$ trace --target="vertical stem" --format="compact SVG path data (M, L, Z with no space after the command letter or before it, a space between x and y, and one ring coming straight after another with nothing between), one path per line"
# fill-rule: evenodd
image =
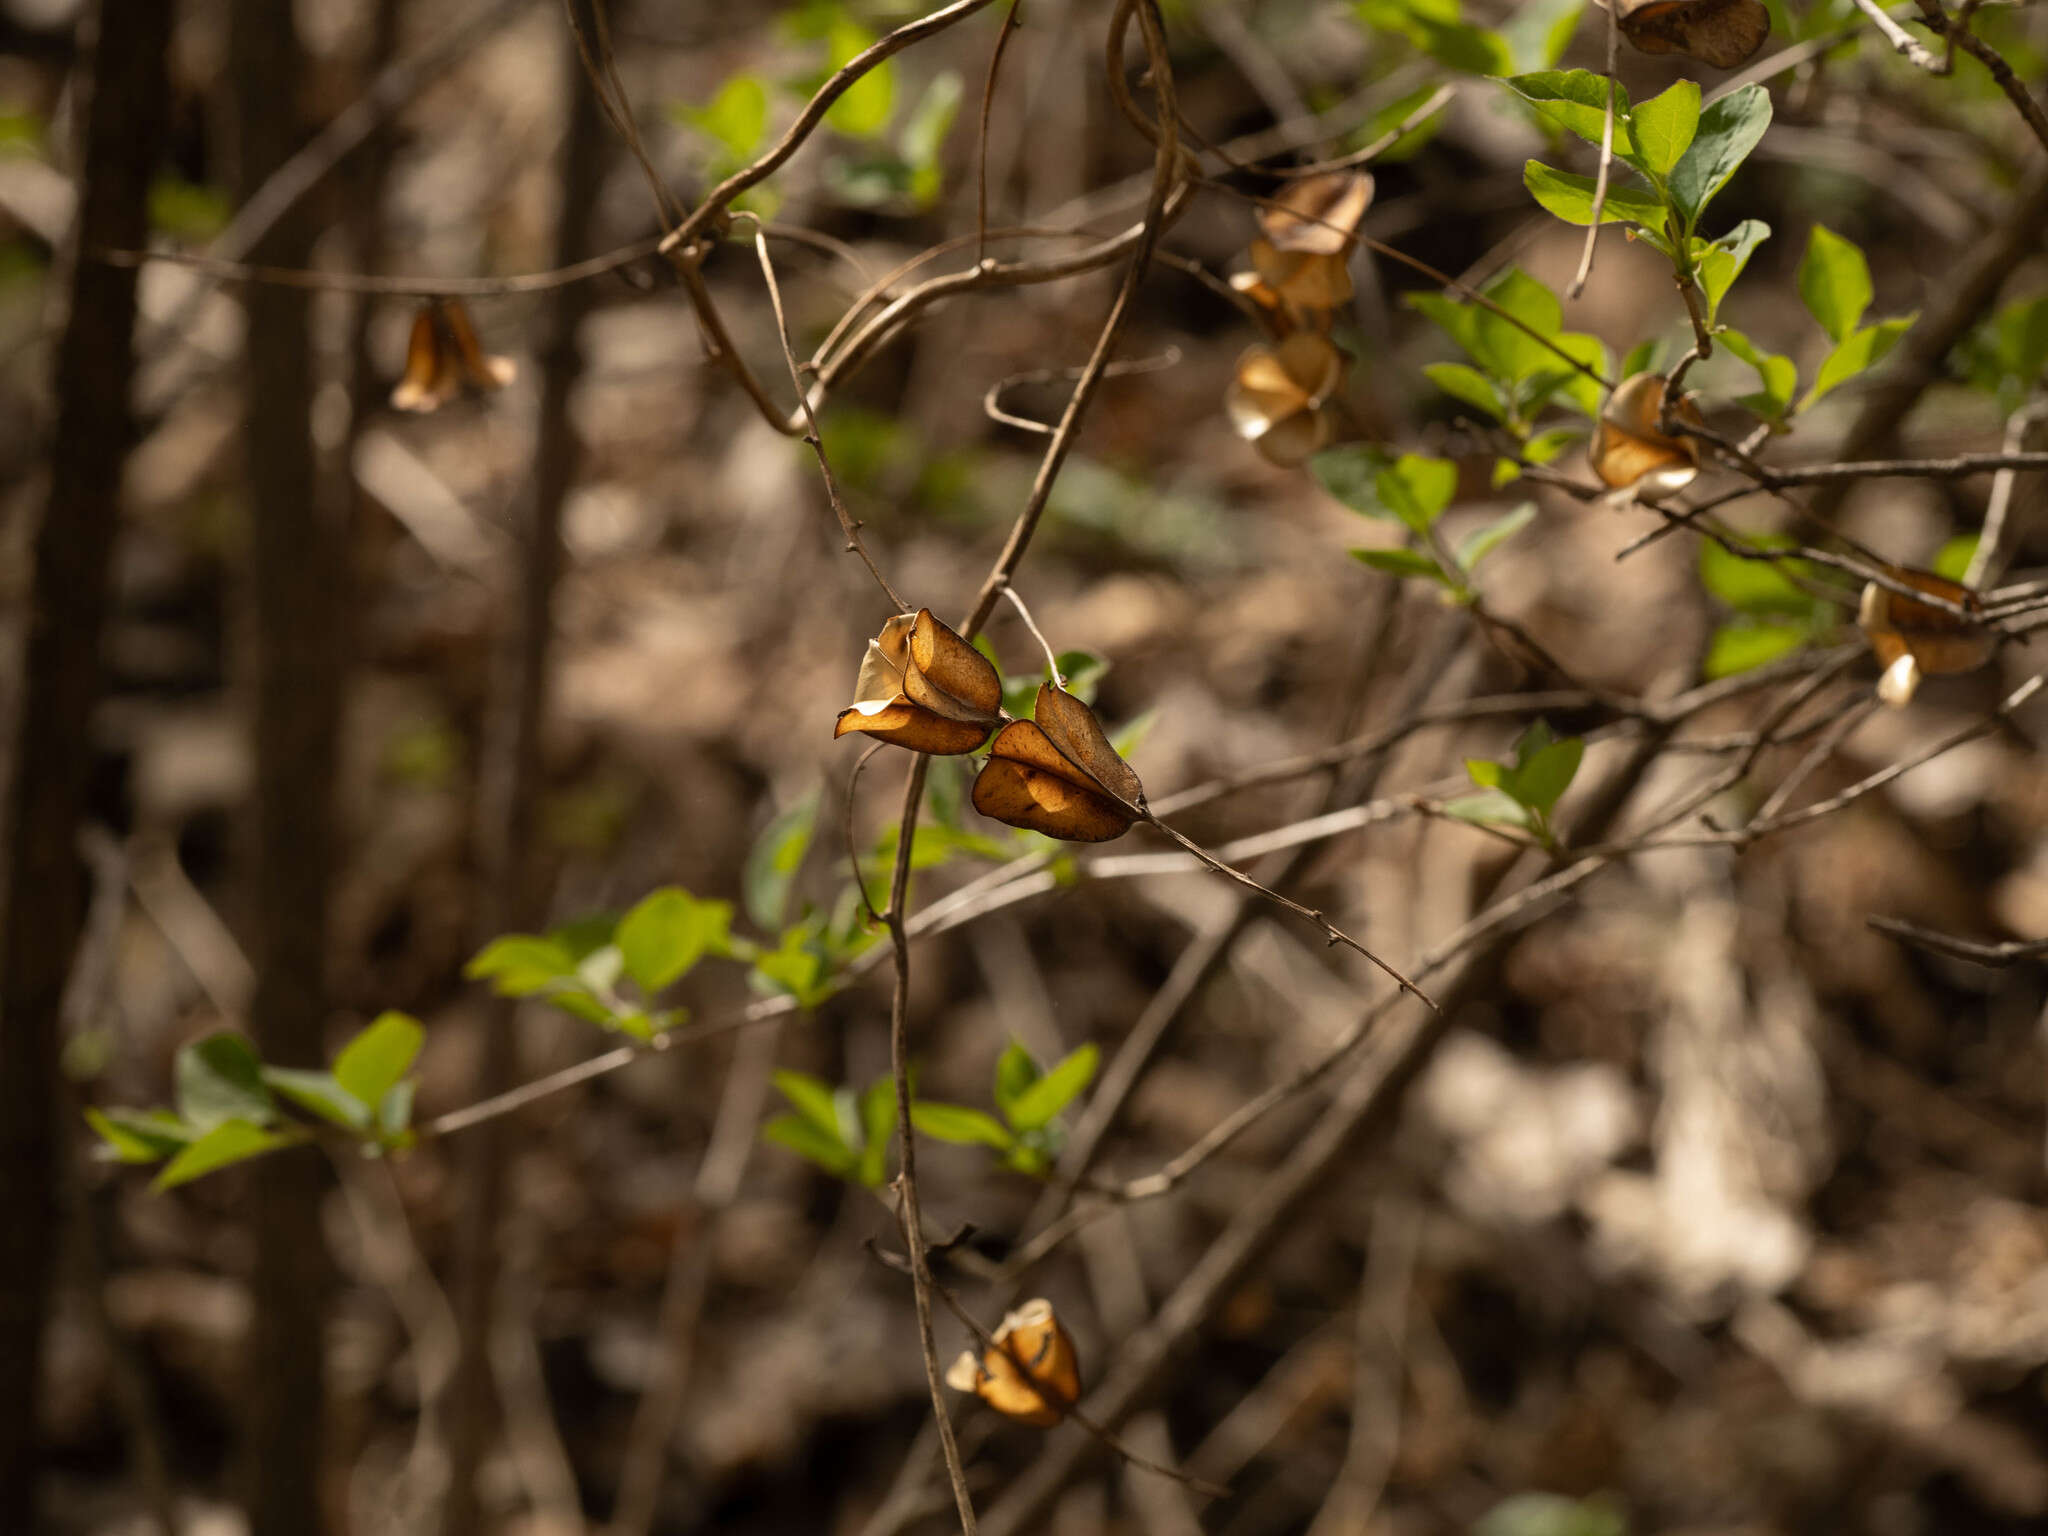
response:
M541 394L530 497L524 512L516 604L497 645L492 716L481 756L477 832L480 936L539 921L542 912L528 853L542 775L541 730L547 705L546 677L552 640L552 606L562 564L561 517L580 454L568 406L584 365L576 334L592 303L588 284L554 290L540 350ZM478 1125L462 1148L467 1192L459 1235L455 1303L461 1348L449 1415L450 1487L442 1527L447 1536L475 1536L483 1527L475 1480L494 1416L490 1346L506 1163L511 1154L505 1120ZM565 265L585 255L610 145L597 98L572 50L564 62L571 105L569 135L564 146L556 264ZM487 1098L509 1088L515 1071L514 1004L501 999L491 1009L473 1095Z
M56 352L48 501L36 536L18 741L23 744L9 793L4 935L0 940L0 1269L0 1531L35 1530L37 1382L57 1223L59 1017L62 997L84 913L87 883L75 848L91 756L88 722L103 684L99 650L119 501L121 468L135 431L130 412L136 272L82 260L70 272L68 318ZM171 0L102 0L89 48L92 81L86 106L77 244L82 248L133 247L146 237L146 193L163 139Z

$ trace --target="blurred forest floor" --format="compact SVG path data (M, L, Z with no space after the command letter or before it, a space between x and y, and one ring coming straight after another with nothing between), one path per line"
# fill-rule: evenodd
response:
M1617 868L1509 945L1402 1108L1265 1255L1135 1427L1235 1493L1212 1506L1138 1470L1098 1466L1065 1494L1048 1532L1306 1532L1343 1471L1376 1533L1464 1532L1516 1495L1610 1502L1509 1506L1514 1530L1971 1536L2048 1530L2048 1267L2040 969L1942 961L1865 927L1873 912L1991 937L2048 933L2048 770L2017 731L1972 742L1838 815L1751 848L1670 851ZM487 1466L487 1503L506 1532L578 1531L610 1511L635 1405L664 1354L663 1287L685 1249L708 1260L657 1532L860 1532L929 1413L907 1283L865 1248L897 1241L885 1206L755 1137L770 1063L861 1086L887 1071L887 986L867 980L806 1016L656 1056L521 1113L508 1166L504 1445ZM828 905L844 883L840 812L853 750L828 734L882 606L833 525L808 451L766 429L705 353L682 292L602 279L588 321L541 816L555 918L626 907L658 884L736 900L749 850L771 818L817 791L825 811L797 894ZM1104 387L1021 583L1047 633L1104 657L1103 718L1153 717L1133 760L1155 795L1328 743L1382 717L1412 667L1439 665L1462 614L1343 557L1368 525L1234 437L1218 403L1248 329L1216 294L1164 268L1147 283L1123 354L1178 362ZM67 1040L66 1065L91 1102L159 1101L178 1045L246 1014L248 706L236 301L189 270L149 267L145 312L202 304L188 332L149 343L92 778L99 1004ZM535 299L475 303L486 346L521 364L510 389L417 418L379 409L356 440L340 867L332 894L336 1037L388 1007L427 1021L421 1116L465 1104L490 1000L460 972L477 943L474 807L493 627L516 579L505 519L530 473ZM136 1434L154 1441L192 1536L227 1532L252 1232L239 1171L167 1196L89 1157L83 1126L44 1403L53 1531L143 1532ZM979 581L1028 485L1038 445L983 415L982 392L1010 373L1081 361L1115 273L938 307L832 399L824 441L898 587L956 607ZM911 1006L923 1093L976 1104L1009 1038L1048 1058L1123 1037L1188 946L1229 918L1236 896L1201 876L1167 873L1065 888L920 944ZM1868 248L1886 314L1914 306L1996 213L1989 194L1943 167L1948 99L1875 40L1775 85L1781 129L1727 200L1774 225L1744 324L1767 329L1811 219ZM478 275L548 266L569 69L558 8L514 5L403 111L388 204L394 270ZM384 1532L451 1323L411 1257L444 1264L464 1196L449 1143L341 1171L323 1213L343 1282L329 1323L334 1498L360 1533ZM1155 1167L1345 1028L1376 975L1280 914L1256 913L1194 999L1104 1153L1119 1178ZM1539 519L1489 566L1488 596L1583 681L1636 696L1689 683L1712 619L1686 538L1615 561L1648 520L1541 493ZM0 581L19 612L47 378L49 241L65 222L65 7L21 2L0 72L0 455L8 470ZM1094 4L1027 6L989 150L999 220L1089 201L1106 229L1131 217L1151 156L1107 104ZM1524 120L1467 87L1426 146L1384 167L1366 229L1455 272L1514 262L1561 288L1579 241L1529 206L1519 167L1542 143ZM1301 1104L1270 1117L1174 1194L1093 1226L1033 1279L1097 1361L1172 1287L1309 1121ZM897 61L903 110L946 71L966 84L933 202L862 183L861 145L827 139L774 179L775 220L832 235L876 273L973 224L972 124L994 11ZM1170 18L1186 118L1219 141L1276 116L1247 75L1276 76L1316 107L1345 101L1379 43L1333 6L1180 7ZM1456 925L1510 851L1471 828L1420 818L1329 841L1292 888L1399 962ZM745 7L643 5L616 16L622 68L663 175L692 188L715 144L681 117L740 71L797 77L818 55ZM1399 300L1413 279L1362 258L1353 405L1375 435L1457 451L1450 408L1420 381L1443 340ZM165 236L196 245L221 224L222 6L185 4L178 26L171 164L154 209ZM1883 482L1853 494L1843 520L1864 540L1918 561L1982 519L1982 483ZM926 1144L924 1209L1001 1256L1036 1194L971 1148ZM1825 794L1990 705L2030 663L2008 659L1861 728L1816 781ZM1684 319L1653 257L1611 235L1569 323L1623 349ZM366 4L302 6L317 123L362 90ZM1419 731L1388 765L1380 792L1439 793L1514 731L1472 724ZM752 250L735 242L705 268L742 351L786 386ZM784 244L775 256L801 351L859 284L833 256ZM1187 819L1211 846L1315 812L1315 781L1244 793ZM1168 246L1219 274L1241 264L1248 210L1211 196L1175 227ZM522 1079L607 1044L577 1020L529 1005L516 1016ZM1029 1461L1043 1432L966 1415L974 1480L992 1490ZM1916 452L1981 447L1998 423L1937 389L1914 423ZM646 186L617 156L594 233L614 245L650 228ZM737 1194L714 1213L692 1192L723 1115ZM681 999L707 1019L749 1000L738 974L701 967ZM410 309L376 304L372 356L397 377ZM1500 649L1467 656L1482 693L1528 686L1529 669ZM854 837L870 847L894 805L894 771L869 776ZM332 373L352 301L321 295L315 336ZM453 24L453 7L409 5L408 49ZM991 633L1014 667L1034 645L1007 609ZM1453 518L1477 523L1494 495L1475 466ZM1676 73L1639 55L1626 64L1639 101ZM314 416L330 452L347 400L327 384ZM978 872L956 865L921 878L926 900ZM1051 389L1020 386L1010 409L1055 411ZM338 230L346 179L313 198ZM1599 67L1591 24L1567 62ZM1766 758L1759 795L1799 752Z

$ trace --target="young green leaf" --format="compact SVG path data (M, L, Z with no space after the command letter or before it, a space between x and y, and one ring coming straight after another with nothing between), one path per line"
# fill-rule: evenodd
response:
M1928 568L1946 579L1960 582L1969 568L1980 542L1979 533L1967 533L1955 536L1944 542Z
M1874 291L1867 261L1859 247L1820 224L1814 224L1798 274L1798 286L1805 306L1837 346L1849 340L1870 305Z
M1500 391L1488 377L1469 365L1452 362L1441 362L1425 365L1424 374L1444 392L1465 403L1473 406L1498 421L1506 421L1508 408Z
M939 1140L959 1145L981 1145L1007 1153L1014 1145L1017 1139L1008 1128L983 1111L971 1107L944 1103L919 1102L912 1105L912 1122L918 1131Z
M1636 147L1638 168L1657 179L1668 177L1693 141L1701 120L1701 92L1697 82L1682 79L1655 98L1637 105L1627 113L1629 132Z
M1790 358L1758 349L1744 333L1730 329L1721 331L1719 338L1730 353L1751 366L1756 372L1763 387L1759 393L1743 397L1743 403L1767 420L1782 421L1789 411L1797 383L1797 367Z
M844 1131L831 1086L815 1076L788 1069L775 1071L772 1080L777 1089L805 1121L836 1141L845 1141Z
M1915 321L1917 313L1881 321L1855 331L1830 352L1818 371L1812 388L1800 403L1799 409L1806 410L1836 387L1856 377L1881 362Z
M1013 1100L1007 1112L1011 1125L1021 1132L1046 1126L1092 1081L1099 1061L1099 1049L1090 1042L1081 1046L1053 1066Z
M742 886L747 912L761 929L773 931L781 927L787 911L790 888L810 844L819 805L819 792L815 790L774 817L750 850L742 872Z
M1524 166L1524 185L1542 208L1568 223L1583 227L1591 224L1596 187L1595 179L1562 171L1531 158ZM1663 235L1667 211L1658 199L1636 188L1611 182L1601 212L1601 224L1630 223L1641 227L1647 240L1662 251L1670 249Z
M1779 620L1758 620L1739 616L1718 627L1712 636L1703 665L1703 676L1710 681L1746 672L1798 649L1813 637L1807 625Z
M1518 765L1508 792L1546 820L1574 778L1582 760L1585 746L1583 739L1573 737L1545 743L1526 753L1518 746Z
M1012 1118L1015 1103L1042 1075L1042 1068L1022 1042L1013 1039L998 1059L994 1075L993 1097L998 1109L1006 1119Z
M1693 262L1696 279L1706 299L1709 325L1716 322L1720 305L1735 280L1742 272L1756 247L1770 235L1769 225L1757 220L1745 220L1726 235L1711 243L1694 241Z
M371 1109L340 1084L333 1073L274 1067L264 1067L263 1082L276 1093L306 1111L347 1130L360 1131L368 1128L371 1118Z
M182 1119L203 1133L232 1120L242 1120L258 1126L269 1124L275 1113L273 1100L262 1080L262 1064L249 1040L238 1034L222 1030L183 1047L177 1054L174 1072L176 1103Z
M153 1182L152 1188L160 1193L222 1168L298 1141L298 1136L270 1131L246 1120L228 1119L215 1124L206 1133L179 1152Z
M837 132L858 139L871 139L886 129L894 108L894 62L886 59L849 85L826 113L826 123ZM833 15L827 35L829 66L836 72L876 42L875 35L842 10Z
M896 1129L898 1107L893 1076L885 1075L869 1085L860 1098L859 1113L863 1141L857 1175L863 1186L872 1189L880 1187L886 1178L888 1148Z
M1377 502L1413 531L1424 535L1453 499L1457 483L1457 469L1453 462L1409 453L1375 475L1374 486Z
M717 142L730 162L737 164L755 152L767 127L769 104L767 89L759 77L747 73L730 77L703 108L677 107L675 117Z
M732 911L729 902L698 899L677 886L655 891L634 906L619 923L616 938L626 972L643 991L652 994L674 983L690 970L705 953L723 953L728 944Z
M1757 615L1796 615L1803 618L1812 613L1816 600L1790 578L1795 575L1804 576L1809 570L1802 562L1766 560L1737 556L1710 539L1700 541L1700 567L1703 584L1712 595L1736 612ZM1793 548L1793 541L1781 535L1758 535L1747 542L1764 549Z
M396 1011L386 1011L347 1043L334 1060L333 1076L338 1085L358 1101L368 1112L381 1104L386 1094L410 1069L424 1041L424 1029L415 1019Z
M1461 20L1458 0L1356 0L1355 9L1362 22L1399 34L1440 62L1470 74L1492 76L1504 74L1514 66L1507 42L1499 34Z
M1377 549L1355 548L1350 551L1354 559L1371 568L1399 579L1421 578L1433 581L1448 588L1456 587L1454 579L1441 568L1435 559L1424 553L1398 547Z
M1531 814L1525 807L1500 790L1491 789L1479 794L1453 798L1443 804L1442 811L1448 817L1474 824L1505 826L1527 830L1531 825Z
M506 934L491 941L464 967L464 975L473 980L489 979L498 995L517 997L530 995L550 989L575 975L578 957L569 947L553 936Z
M1667 192L1684 225L1683 234L1689 238L1702 213L1754 149L1771 122L1772 110L1769 94L1761 85L1749 84L1701 110L1694 139L1666 180Z
M1468 573L1473 572L1487 556L1533 520L1536 514L1536 505L1526 501L1493 521L1469 533L1458 545L1455 552L1459 565Z
M1581 69L1566 71L1546 71L1505 78L1501 82L1544 117L1595 146L1603 142L1610 81L1604 75ZM1630 131L1631 106L1627 90L1616 82L1614 88L1614 152L1631 162L1639 155Z
M791 1115L782 1115L770 1120L762 1129L763 1139L781 1146L812 1162L836 1177L846 1178L855 1171L859 1155L834 1136L807 1120Z
M88 1107L84 1113L88 1122L104 1143L103 1152L124 1163L139 1164L152 1163L174 1154L196 1139L198 1132L169 1111L160 1109L141 1111L113 1108L104 1110Z

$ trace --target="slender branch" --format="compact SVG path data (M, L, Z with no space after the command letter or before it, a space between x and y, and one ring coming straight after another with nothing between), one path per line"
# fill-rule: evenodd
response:
M845 505L829 463L813 406L791 343L779 286L759 221L755 220L754 244L775 319L776 331L807 429L802 439L814 454L832 508L847 539L847 551L857 553L890 602L894 613L911 611L881 571L861 536L861 524L854 520Z
M1876 0L1855 0L1856 4L1897 53L1919 68L1937 74L1947 73L1941 61L1901 27Z
M1567 297L1574 300L1580 297L1590 276L1607 195L1613 159L1613 140L1615 124L1619 42L1618 7L1610 3L1607 7L1606 67L1607 87L1601 146L1590 218L1578 267L1567 289Z
M988 148L991 113L1001 66L1011 38L1021 24L1023 0L1012 0L992 48L979 113L976 155L976 223L975 246L977 266L986 258L986 246L988 234Z

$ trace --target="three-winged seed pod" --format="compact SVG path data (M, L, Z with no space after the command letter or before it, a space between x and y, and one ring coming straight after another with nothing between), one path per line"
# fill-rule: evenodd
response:
M1374 180L1364 173L1338 172L1292 181L1258 211L1260 234L1251 241L1248 253L1260 280L1284 302L1298 311L1327 311L1349 301L1354 293L1348 263L1359 224L1373 199Z
M1297 466L1330 444L1335 428L1333 403L1345 375L1345 356L1326 336L1310 331L1297 331L1271 346L1255 345L1241 354L1224 401L1234 429L1270 462L1281 467Z
M1653 54L1682 53L1720 69L1734 68L1750 59L1762 46L1770 31L1770 15L1762 0L1606 0L1614 7L1617 27L1638 51Z
M1631 490L1636 500L1654 503L1679 492L1699 474L1699 448L1694 438L1660 432L1666 380L1656 373L1644 372L1632 376L1616 387L1602 410L1587 453L1595 474L1609 487ZM1695 426L1705 426L1701 413L1689 397L1677 403L1676 418Z
M963 755L976 749L1000 719L1002 684L996 668L974 646L923 608L916 613L893 616L869 644L857 677L854 703L838 715L834 736L863 732L913 751L936 755Z
M1986 663L1995 651L1998 635L1983 622L1981 597L1962 584L1928 571L1894 566L1885 569L1891 579L1964 610L1964 615L1901 595L1874 581L1864 586L1857 621L1883 670L1877 689L1879 697L1890 706L1902 707L1913 698L1922 676L1970 671Z
M436 299L421 307L415 315L409 335L405 371L389 397L393 408L419 413L431 413L466 388L481 392L495 391L511 383L517 374L516 364L510 359L484 353L465 305L454 299Z
M971 798L976 811L996 821L1070 841L1100 843L1126 833L1144 807L1144 791L1136 773L1118 754L1091 709L1079 699L1050 683L1039 686L1032 720L1008 723L990 743L990 757L975 780Z
M1007 1315L991 1336L994 1344L978 1357L972 1350L961 1352L945 1375L947 1386L977 1395L1006 1417L1041 1428L1058 1423L1080 1395L1081 1386L1075 1349L1048 1300L1035 1297Z

